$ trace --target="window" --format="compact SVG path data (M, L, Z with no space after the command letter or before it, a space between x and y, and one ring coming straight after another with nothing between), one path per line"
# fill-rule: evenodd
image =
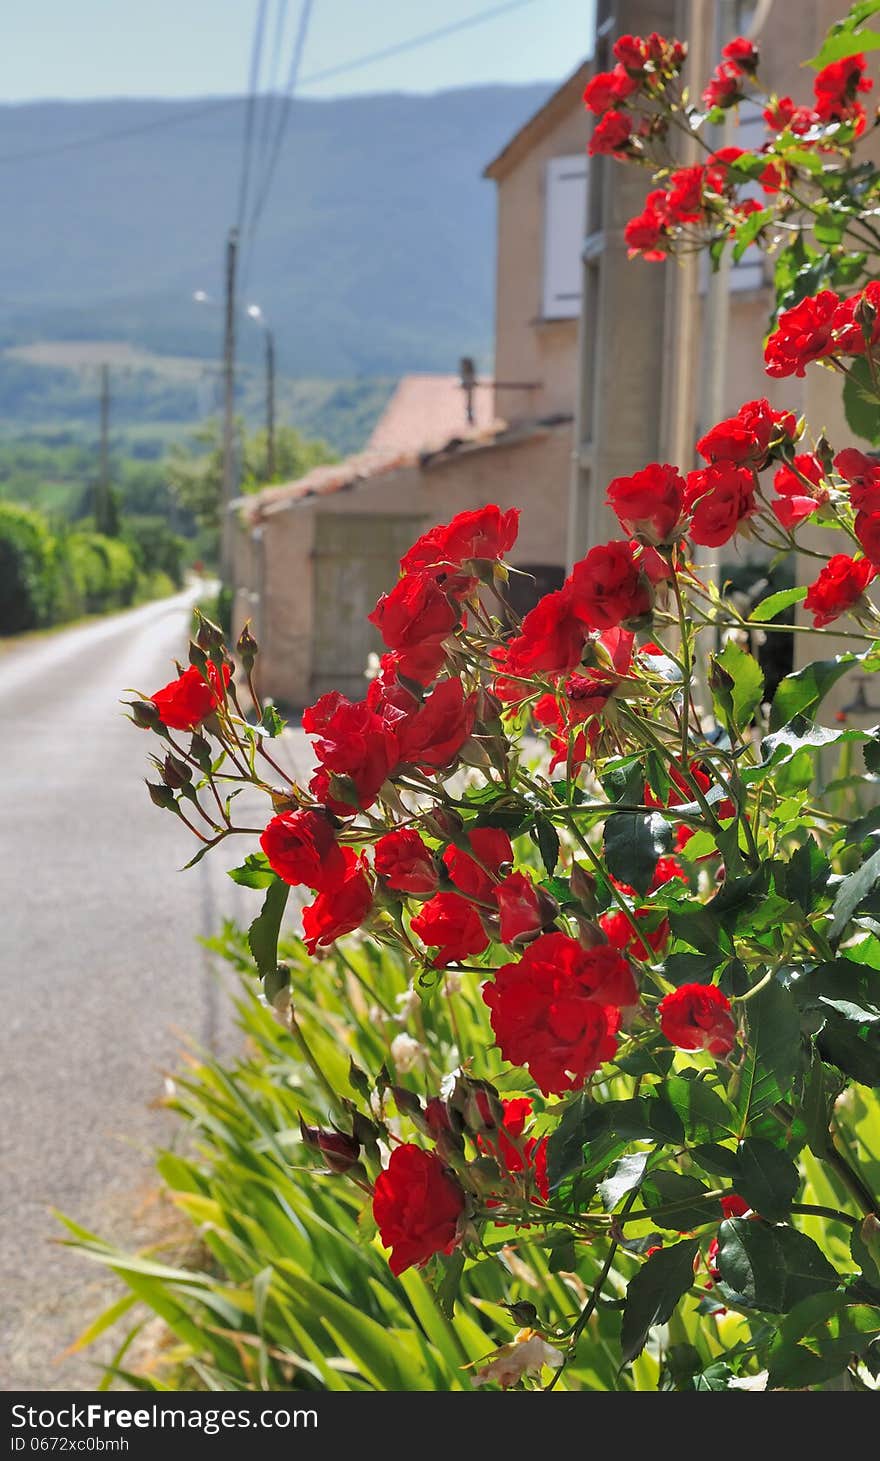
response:
M544 252L542 317L546 319L565 319L579 317L581 301L581 256L585 231L588 162L585 155L551 158L547 164L545 179Z

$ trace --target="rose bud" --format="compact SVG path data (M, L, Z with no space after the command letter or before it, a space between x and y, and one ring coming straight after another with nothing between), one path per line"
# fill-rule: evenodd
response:
M169 752L166 757L162 767L162 774L165 785L176 791L188 786L192 779L192 771L185 763Z
M212 759L210 742L197 730L192 736L189 751L190 756L196 761L203 772L210 772L212 765Z
M302 1139L306 1145L320 1152L330 1170L338 1174L345 1174L357 1163L360 1155L360 1144L355 1138L337 1130L327 1131L307 1125L300 1116L300 1128Z
M158 710L152 701L133 701L126 703L131 711L131 718L134 724L139 728L147 730L154 730L162 734L163 729Z
M425 1113L420 1099L416 1094L401 1086L393 1085L390 1089L399 1113L408 1116L423 1130L425 1123Z
M596 893L597 886L595 877L579 864L573 862L571 872L571 893L591 915L597 910Z
M198 622L197 643L205 651L224 647L224 636L221 628L197 610Z
M448 1103L451 1109L459 1112L469 1133L474 1134L497 1129L504 1122L504 1109L496 1090L489 1082L470 1078L460 1073L456 1078Z
M250 631L248 620L243 627L238 639L236 649L238 654L242 661L245 672L249 673L252 668L258 652L258 645Z
M448 808L438 807L421 819L421 824L427 834L440 841L454 841L460 837L464 826L463 820L457 812Z
M445 1132L457 1132L458 1128L453 1125L452 1114L444 1101L438 1097L433 1097L428 1102L424 1113L425 1123L428 1131L436 1140ZM454 1114L458 1117L458 1113Z
M174 793L171 788L163 784L145 782L152 802L158 808L172 811L179 815Z

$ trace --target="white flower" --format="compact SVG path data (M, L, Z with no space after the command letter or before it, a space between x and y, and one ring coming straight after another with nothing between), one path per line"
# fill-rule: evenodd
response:
M754 1375L732 1378L728 1383L728 1389L761 1392L766 1391L769 1371L763 1370Z
M480 1368L474 1377L474 1384L478 1386L488 1383L498 1383L505 1390L525 1377L540 1377L543 1366L556 1369L563 1364L563 1355L559 1350L545 1341L539 1333L531 1329L523 1329L518 1332L513 1342L496 1350L488 1364Z
M394 1018L401 1023L405 1023L418 1009L421 1003L420 997L415 989L411 988L396 997L396 1003L398 1007L398 1013Z
M402 1031L392 1042L390 1048L391 1059L398 1074L405 1075L424 1063L427 1057L427 1050L416 1039Z

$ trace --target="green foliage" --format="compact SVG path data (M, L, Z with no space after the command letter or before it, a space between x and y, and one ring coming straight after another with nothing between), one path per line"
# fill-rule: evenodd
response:
M45 522L38 514L23 507L0 502L0 634L11 634L38 627L51 621L58 591L56 544Z

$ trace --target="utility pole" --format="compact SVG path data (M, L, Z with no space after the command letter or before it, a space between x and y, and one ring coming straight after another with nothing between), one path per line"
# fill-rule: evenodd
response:
M237 472L235 430L235 364L236 332L235 327L238 232L236 228L231 228L227 237L225 271L225 318L223 364L224 398L223 423L223 477L222 484L220 550L222 585L232 587L232 571L233 524L231 519L230 506L237 494Z
M266 327L265 334L266 384L266 426L267 434L266 479L271 483L275 478L275 347L274 334L271 328Z
M96 532L106 533L110 525L110 479L109 454L110 385L109 366L104 362L100 367L100 427L99 468L94 501L94 515Z

